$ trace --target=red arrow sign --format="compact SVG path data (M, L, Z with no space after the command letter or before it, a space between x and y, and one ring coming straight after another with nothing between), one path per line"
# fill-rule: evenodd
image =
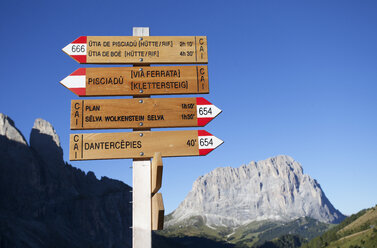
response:
M64 52L66 53L78 62L81 63L86 63L87 61L87 36L80 36L80 37L69 44L65 47L63 49Z
M207 41L205 36L150 36L146 37L128 36L81 36L63 48L63 51L80 63L93 64L204 64L208 63L207 48Z
M79 130L92 129L105 129L138 128L142 127L147 128L180 127L187 127L204 126L221 113L221 110L202 97L195 98L165 98L129 99L110 99L88 100L73 100L71 104L71 129Z
M115 133L96 133L70 134L70 160L114 159L129 158L149 158L153 157L156 151L160 152L162 157L197 156L202 156L206 155L221 145L223 141L204 130L188 130L184 131L158 131L156 132L146 131Z
M208 72L207 66L199 65L201 66L153 66L131 67L82 68L78 69L59 82L64 86L80 97L83 96L136 96L159 95L184 94L204 94L209 93Z
M202 156L206 155L215 149L223 143L223 141L215 136L204 130L198 130L199 150L199 155Z

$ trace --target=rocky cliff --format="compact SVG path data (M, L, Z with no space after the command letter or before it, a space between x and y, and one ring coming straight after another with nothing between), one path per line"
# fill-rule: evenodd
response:
M63 153L58 136L50 123L41 119L36 120L30 136L29 146L24 137L15 126L14 122L4 114L0 114L0 248L15 247L131 247L132 234L131 223L132 209L130 187L124 183L104 177L98 180L92 172L86 174L63 161Z
M191 191L180 205L169 217L164 226L170 227L196 216L202 217L207 226L231 226L235 227L259 220L271 220L288 221L303 217L310 217L326 223L337 223L344 219L344 215L334 208L323 192L319 184L309 176L303 173L301 165L289 156L278 156L261 161L249 163L238 168L218 168L207 174L198 178L194 183Z

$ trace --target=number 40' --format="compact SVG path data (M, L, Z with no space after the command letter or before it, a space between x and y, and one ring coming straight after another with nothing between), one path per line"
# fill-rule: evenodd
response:
M196 139L190 139L192 140L188 140L186 144L190 147L195 146L197 141Z

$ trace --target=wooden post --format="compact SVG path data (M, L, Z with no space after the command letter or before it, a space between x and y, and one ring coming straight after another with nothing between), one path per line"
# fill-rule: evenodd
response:
M150 159L142 160L144 159L133 159L133 210L132 223L133 233L132 248L152 248L151 217L151 164ZM133 27L133 36L149 36L149 28L143 28ZM134 131L139 131L139 129L134 129Z
M151 165L151 178L152 208L152 230L163 230L164 218L164 208L163 201L161 193L157 193L160 188L161 188L162 182L163 165L162 160L161 153L159 152L155 152Z
M160 152L155 152L154 156L152 160L151 169L151 191L152 195L153 195L158 192L161 187L162 183L163 166L161 154Z

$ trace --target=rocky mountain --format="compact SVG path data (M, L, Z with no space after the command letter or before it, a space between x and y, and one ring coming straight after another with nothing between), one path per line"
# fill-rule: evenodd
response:
M309 217L325 223L337 223L344 219L344 215L334 208L325 195L317 181L304 173L301 165L291 157L282 155L257 162L251 162L238 168L218 168L207 174L198 178L194 183L192 189L184 200L179 206L167 219L165 227L180 225L179 223L194 224L186 220L193 220L199 216L208 227L218 227L222 226L237 227L256 221L268 220L283 221L291 221L303 217Z
M131 247L132 234L131 223L132 209L130 187L124 183L104 177L98 180L92 172L86 173L63 162L63 153L58 136L50 123L41 119L37 119L31 132L29 145L12 120L4 114L0 114L0 248L21 247L112 247Z

